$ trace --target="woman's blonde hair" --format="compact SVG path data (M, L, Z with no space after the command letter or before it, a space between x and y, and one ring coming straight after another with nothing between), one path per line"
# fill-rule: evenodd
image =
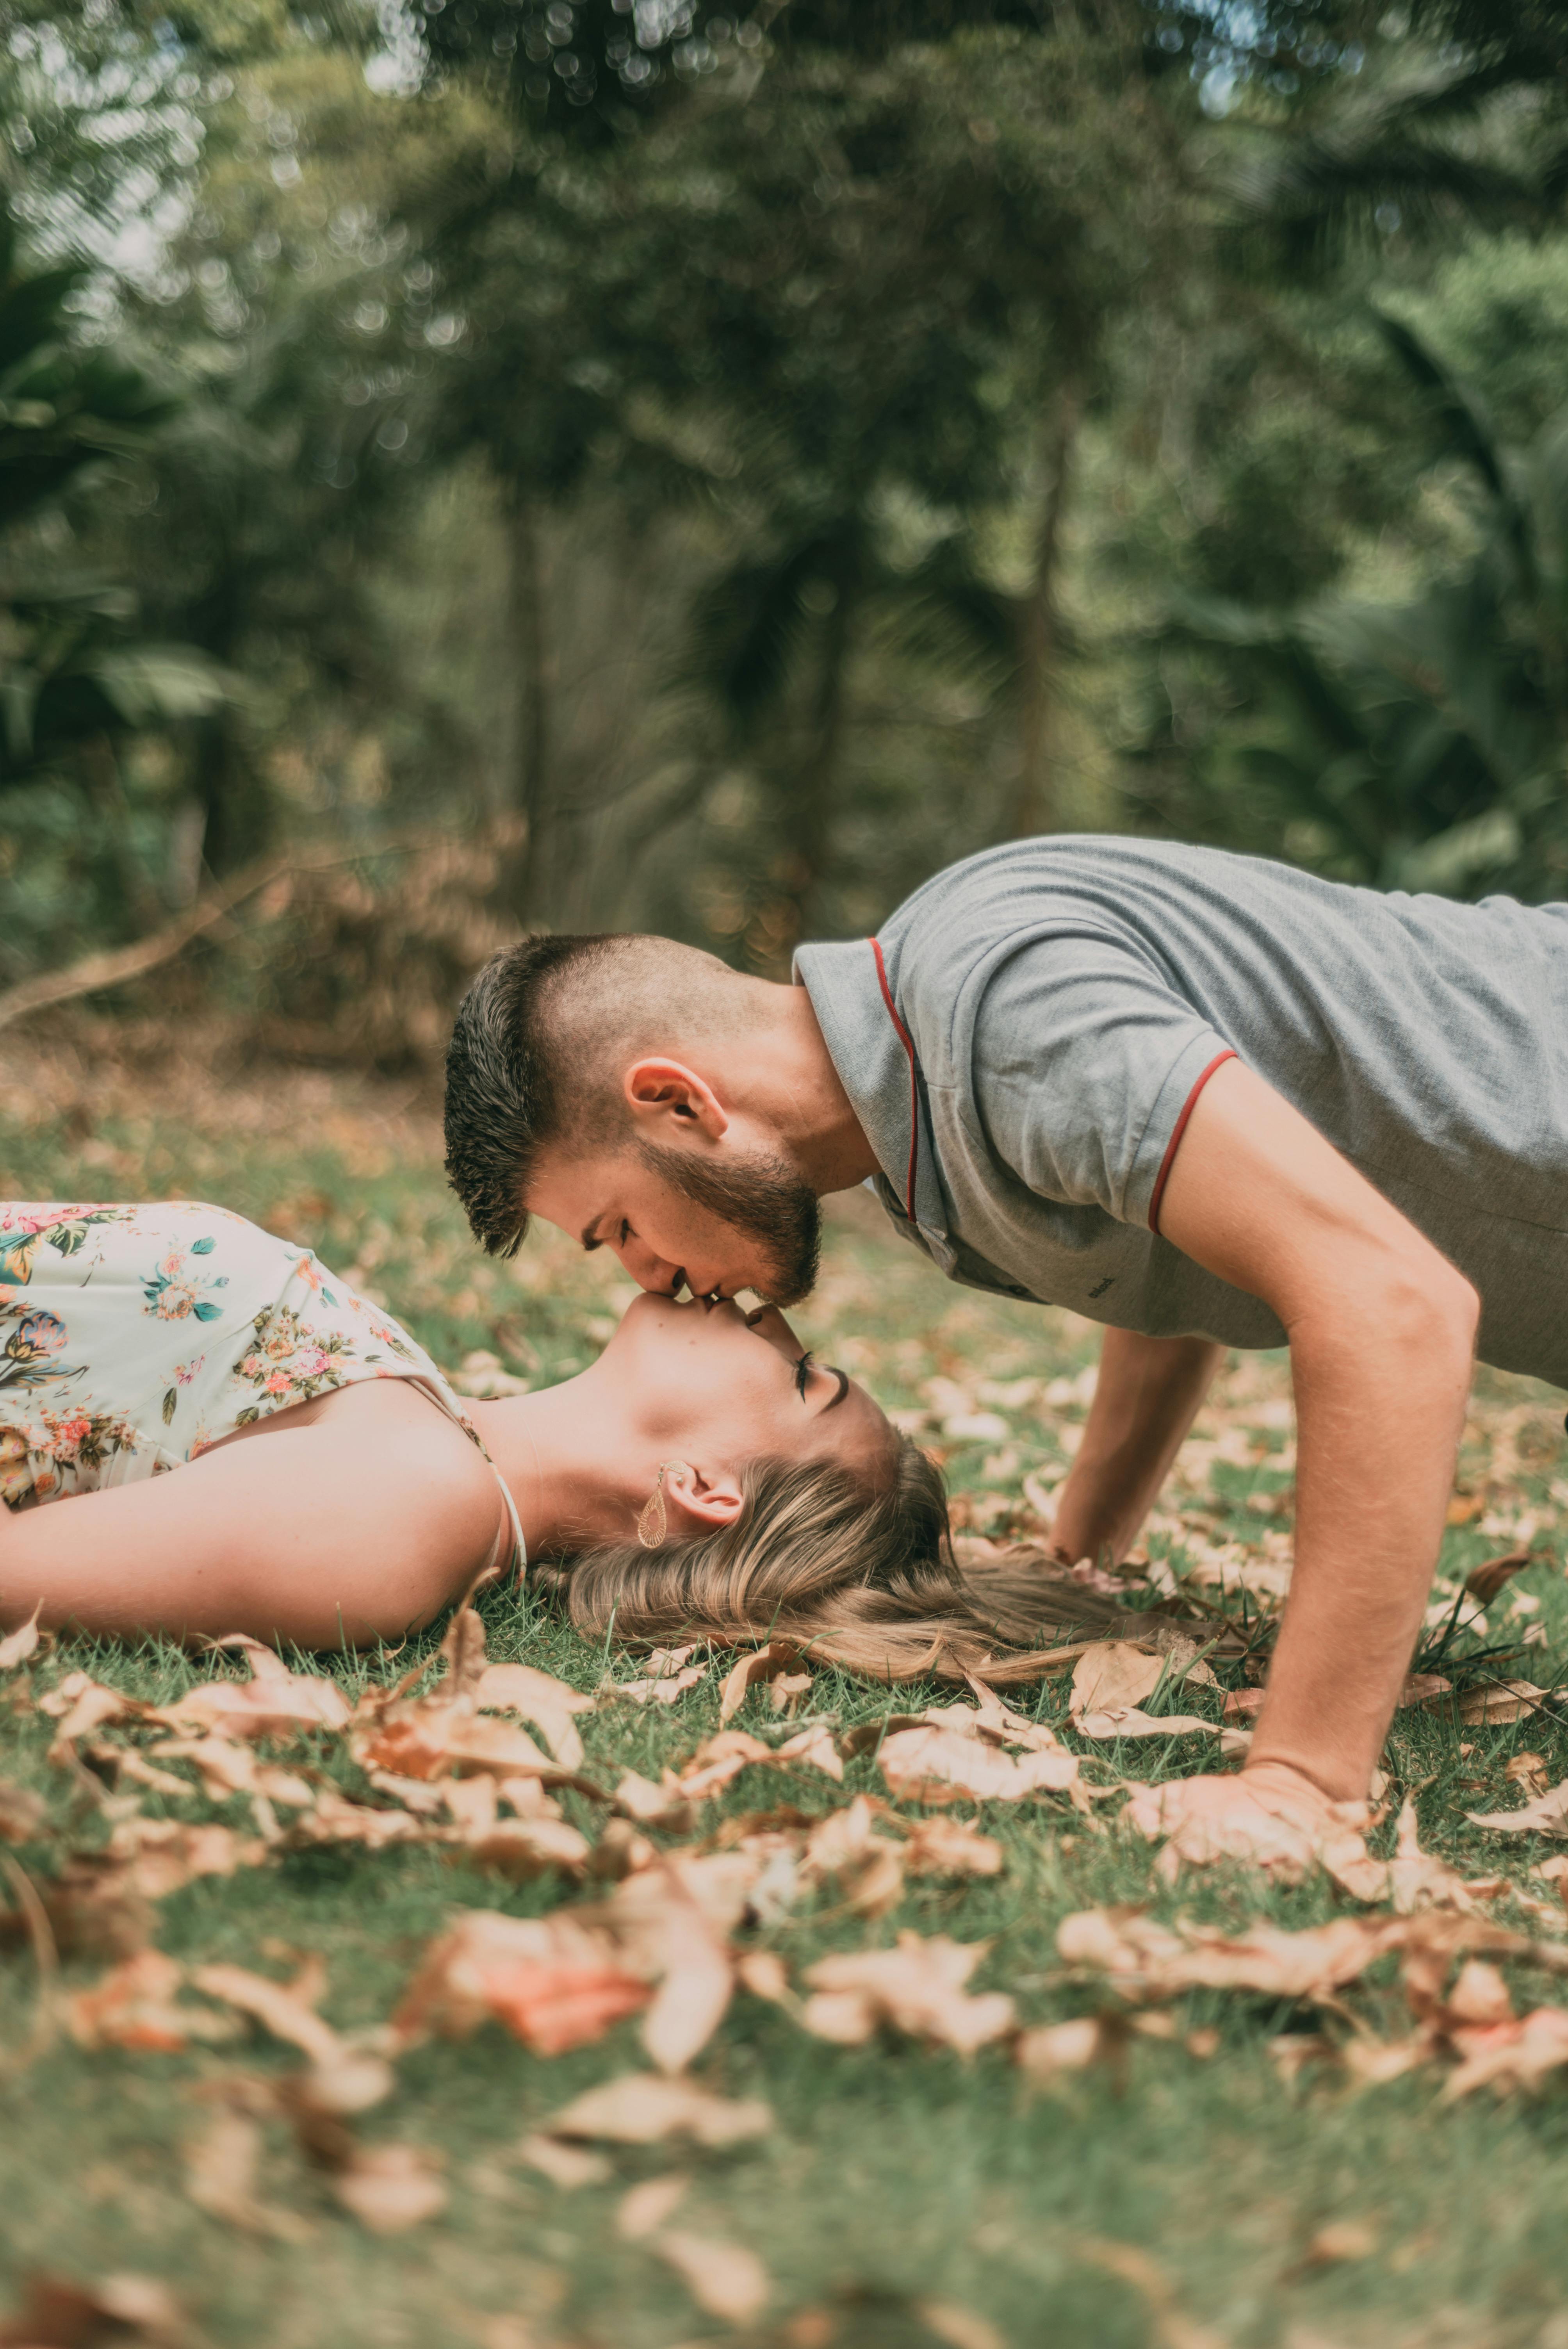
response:
M769 1637L792 1641L810 1658L885 1682L974 1676L1002 1683L1036 1679L1056 1661L1041 1640L1101 1635L1113 1624L1134 1625L1114 1599L1088 1590L1038 1551L1018 1549L961 1564L954 1553L942 1471L912 1440L900 1437L892 1475L872 1486L839 1463L754 1461L743 1474L743 1507L729 1526L648 1549L631 1542L598 1547L542 1574L560 1593L575 1629L644 1645L703 1640L731 1646Z

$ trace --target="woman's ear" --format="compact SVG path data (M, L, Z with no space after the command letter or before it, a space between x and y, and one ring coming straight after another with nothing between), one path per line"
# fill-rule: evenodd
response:
M664 1484L669 1534L681 1537L714 1533L735 1524L741 1511L744 1498L738 1479L724 1471L709 1475L685 1463L676 1463L667 1469Z

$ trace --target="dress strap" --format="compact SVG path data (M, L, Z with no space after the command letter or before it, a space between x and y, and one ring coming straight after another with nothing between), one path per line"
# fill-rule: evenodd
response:
M511 1567L520 1576L526 1570L528 1556L522 1526L513 1495L471 1422L462 1411L457 1398L438 1371L433 1377L422 1371L398 1373L430 1397L463 1431L489 1465L500 1490L512 1538ZM507 1538L507 1524L500 1526L484 1570L491 1573L502 1564Z
M519 1512L510 1488L490 1461L511 1525L513 1544L511 1566L521 1578L528 1563L526 1543ZM487 1566L487 1573L501 1566L503 1547L506 1541L506 1528L504 1524L498 1531Z

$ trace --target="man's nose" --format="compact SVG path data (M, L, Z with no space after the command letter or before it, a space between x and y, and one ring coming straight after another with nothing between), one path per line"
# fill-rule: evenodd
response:
M615 1248L624 1270L644 1290L658 1294L675 1294L677 1273L684 1278L681 1268L659 1256L634 1237Z

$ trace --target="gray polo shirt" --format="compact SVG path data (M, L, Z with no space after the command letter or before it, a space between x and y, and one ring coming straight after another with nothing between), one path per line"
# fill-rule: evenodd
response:
M905 901L873 940L802 947L795 959L834 1062L881 1165L874 1186L895 1226L952 1278L1154 1335L1203 1334L1241 1348L1284 1343L1280 1323L1261 1301L1206 1271L1158 1235L1161 1195L1187 1114L1208 1076L1233 1053L1290 1101L1468 1275L1482 1298L1481 1359L1568 1385L1568 905L1528 907L1501 897L1476 905L1346 887L1264 860L1119 837L1064 836L1011 843L944 871Z

